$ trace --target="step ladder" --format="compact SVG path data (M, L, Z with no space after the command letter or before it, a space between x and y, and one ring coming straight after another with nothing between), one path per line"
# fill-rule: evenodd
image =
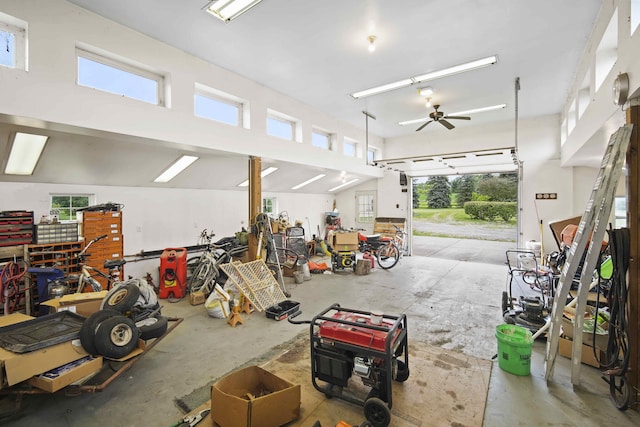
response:
M550 381L553 376L555 360L557 354L563 311L573 280L585 251L587 253L580 277L575 316L573 336L571 381L573 385L579 384L582 353L582 336L585 308L593 272L596 267L602 241L608 224L617 186L625 160L633 125L628 124L619 128L611 137L606 148L598 175L565 264L561 274L551 312L549 336L547 342L545 360L545 380Z

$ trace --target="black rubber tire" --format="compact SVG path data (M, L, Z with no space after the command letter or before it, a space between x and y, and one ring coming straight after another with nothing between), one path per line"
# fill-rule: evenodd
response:
M134 322L127 317L120 315L104 320L98 327L95 334L95 344L98 354L108 358L119 359L129 354L137 345L139 335L139 331Z
M391 414L390 410L384 401L376 397L371 397L366 400L364 404L364 414L366 419L370 422L373 427L388 427L390 423L391 419Z
M121 313L115 310L109 309L104 309L95 312L84 321L79 332L81 343L86 352L92 355L98 354L95 344L95 332L99 325L105 320L112 317L121 315Z
M380 247L376 254L376 259L380 268L387 270L393 268L398 262L400 258L400 252L398 247L393 244L388 244Z
M503 314L509 310L509 296L507 291L503 291L502 294L502 312Z
M119 311L121 313L125 313L131 310L137 302L140 295L140 289L134 284L126 284L113 289L105 296L103 307L106 309L111 309Z
M156 317L150 317L135 323L139 331L139 338L145 341L149 339L161 337L167 330L168 326L168 318L163 316Z
M410 375L409 369L405 364L403 361L398 360L397 363L397 372L396 376L395 381L400 382L405 382L409 377L409 373Z
M631 402L632 397L631 388L627 380L626 375L621 376L609 376L610 392L610 399L617 409L623 411L628 409Z

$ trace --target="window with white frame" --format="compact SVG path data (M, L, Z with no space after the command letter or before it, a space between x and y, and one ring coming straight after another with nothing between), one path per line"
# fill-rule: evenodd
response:
M318 130L312 130L312 146L327 150L331 150L331 134Z
M376 159L378 150L374 148L369 147L367 151L367 162L368 164L372 164Z
M126 63L81 49L76 49L78 70L77 84L156 105L164 106L164 76Z
M11 68L27 70L27 23L11 16L0 12L0 65Z
M94 196L90 194L52 194L50 200L50 215L56 215L60 221L76 221L76 213L78 209L89 207Z
M199 117L216 121L238 127L243 127L243 118L246 102L236 97L196 83L196 91L194 95L194 114Z
M263 213L273 216L277 216L277 198L275 197L265 197L267 198L263 198L262 202L263 208Z
M292 141L295 141L296 124L295 120L285 115L268 109L267 122L267 134L276 137Z
M358 144L357 141L352 140L347 138L345 138L343 145L343 154L346 156L353 157L357 157Z
M356 217L356 221L360 223L373 223L375 216L375 192L356 192L356 204L357 208Z

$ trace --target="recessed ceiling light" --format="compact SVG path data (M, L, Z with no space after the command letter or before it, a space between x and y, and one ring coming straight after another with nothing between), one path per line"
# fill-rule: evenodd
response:
M47 141L49 137L44 135L30 134L19 132L15 133L6 167L4 173L15 175L32 175Z
M263 178L270 174L274 172L279 169L276 167L269 167L261 171L261 178ZM244 187L248 186L249 182L249 180L246 180L237 185L240 187Z
M339 185L328 190L330 192L337 190L353 183L359 180L360 179L356 178L355 179L345 182Z
M171 180L189 166L199 158L195 156L184 155L175 162L159 176L153 181L163 183L168 182Z
M307 180L291 188L292 190L296 190L305 186L326 176L326 174L319 174L314 177Z

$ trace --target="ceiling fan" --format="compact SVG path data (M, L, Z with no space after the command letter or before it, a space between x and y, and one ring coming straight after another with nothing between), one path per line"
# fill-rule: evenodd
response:
M430 120L421 125L416 131L420 131L431 122L438 122L450 130L456 127L446 119L453 119L470 120L470 117L462 116L446 116L445 113L438 110L441 105L434 105L434 111L429 114Z

